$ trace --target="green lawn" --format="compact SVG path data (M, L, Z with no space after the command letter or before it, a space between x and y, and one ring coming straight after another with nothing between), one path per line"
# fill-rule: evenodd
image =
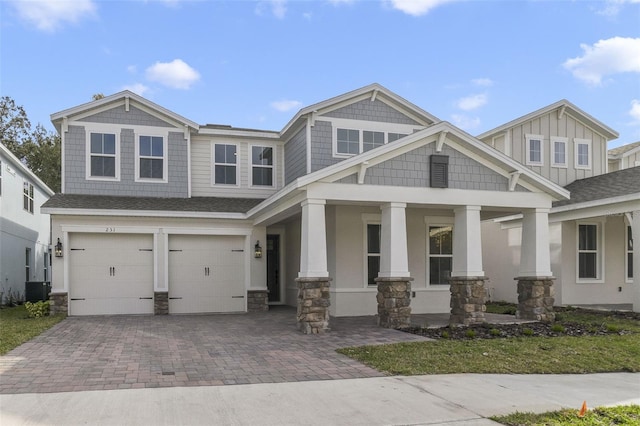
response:
M513 426L545 425L580 426L636 425L640 424L640 405L624 405L626 406L606 407L601 407L589 410L582 418L578 416L579 410L571 409L566 409L558 411L539 414L529 413L521 413L517 412L506 416L499 416L493 417L490 419L503 424Z
M54 325L63 320L66 316L61 314L39 318L29 318L24 305L13 307L0 309L0 355L3 355L25 342L40 334Z

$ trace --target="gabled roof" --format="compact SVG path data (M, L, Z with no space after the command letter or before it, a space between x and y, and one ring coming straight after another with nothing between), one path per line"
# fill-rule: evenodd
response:
M321 114L323 111L340 104L346 103L350 101L354 102L361 98L369 96L373 99L381 99L399 109L410 113L421 121L423 125L430 125L441 120L412 103L396 94L378 83L374 83L340 95L303 108L285 125L281 132L284 135L287 131L296 126L300 119L311 113L316 113Z
M54 191L52 190L39 178L25 165L8 149L4 144L0 143L0 151L7 160L9 162L16 168L20 168L25 175L26 175L49 196L54 196Z
M101 99L82 104L78 106L55 113L50 116L53 124L60 130L60 125L63 119L95 109L111 105L116 106L127 102L132 101L154 111L160 115L189 127L197 130L200 125L155 103L128 90L125 90L105 97Z
M603 136L608 140L617 138L620 135L614 130L565 99L559 101L535 111L518 118L500 126L478 135L477 138L481 140L494 135L505 131L511 128L532 120L539 116L544 115L557 110L559 115L568 114L584 122L595 131Z
M553 208L558 207L612 198L628 196L635 194L640 201L640 166L638 166L591 177L577 180L566 186L565 189L569 190L571 194L571 198L553 203Z
M636 152L640 151L640 141L624 145L608 150L608 159L618 159L632 154Z

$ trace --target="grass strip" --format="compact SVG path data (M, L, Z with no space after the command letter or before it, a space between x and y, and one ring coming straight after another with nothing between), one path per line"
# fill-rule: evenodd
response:
M0 355L3 355L20 345L26 342L64 319L67 315L61 314L36 318L29 318L24 305L13 307L0 309Z
M585 417L578 417L578 409L567 409L539 414L531 413L522 413L518 412L508 415L491 417L491 419L502 424L512 426L554 425L571 426L629 425L636 425L640 424L640 405L622 405L624 406L606 407L601 407L586 411Z

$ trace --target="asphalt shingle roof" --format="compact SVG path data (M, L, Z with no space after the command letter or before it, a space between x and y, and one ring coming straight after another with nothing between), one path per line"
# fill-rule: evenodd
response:
M43 204L42 208L54 208L108 210L170 211L181 212L213 212L236 213L245 213L260 203L263 199L230 198L214 197L170 198L140 197L108 196L73 194L56 194Z
M615 148L608 150L608 154L612 156L617 156L621 154L623 154L635 148L640 147L640 141L637 142L628 144Z
M638 166L583 179L577 180L566 186L564 188L570 191L570 199L553 203L553 207L557 207L591 201L599 200L632 194L636 193L640 194L640 166Z

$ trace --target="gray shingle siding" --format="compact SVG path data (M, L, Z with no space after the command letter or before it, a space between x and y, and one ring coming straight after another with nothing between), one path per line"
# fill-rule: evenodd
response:
M323 115L330 117L371 121L384 122L400 124L419 125L416 121L408 117L379 100L371 101L367 99L349 105Z
M449 147L445 146L441 153L435 153L435 144L429 144L369 168L366 173L364 183L372 185L382 185L412 187L429 187L429 156L433 154L449 155L449 188L500 191L508 191L508 178L502 176L487 167ZM352 175L340 180L339 183L356 183L356 176Z
M78 120L78 121L89 122L113 124L134 125L139 125L161 127L176 127L147 113L131 105L128 112L126 111L124 106L120 106Z
M168 183L158 183L135 182L135 143L133 130L124 128L120 131L120 181L86 180L86 135L85 128L80 126L69 126L69 130L65 137L65 194L83 194L125 196L165 197L188 197L188 166L187 143L182 132L170 132L168 140Z
M306 153L306 126L305 126L287 142L284 148L285 164L285 185L306 174L306 164L307 160Z
M344 159L333 157L332 138L333 137L332 126L330 122L316 120L315 124L311 129L311 171L313 172L337 163Z

